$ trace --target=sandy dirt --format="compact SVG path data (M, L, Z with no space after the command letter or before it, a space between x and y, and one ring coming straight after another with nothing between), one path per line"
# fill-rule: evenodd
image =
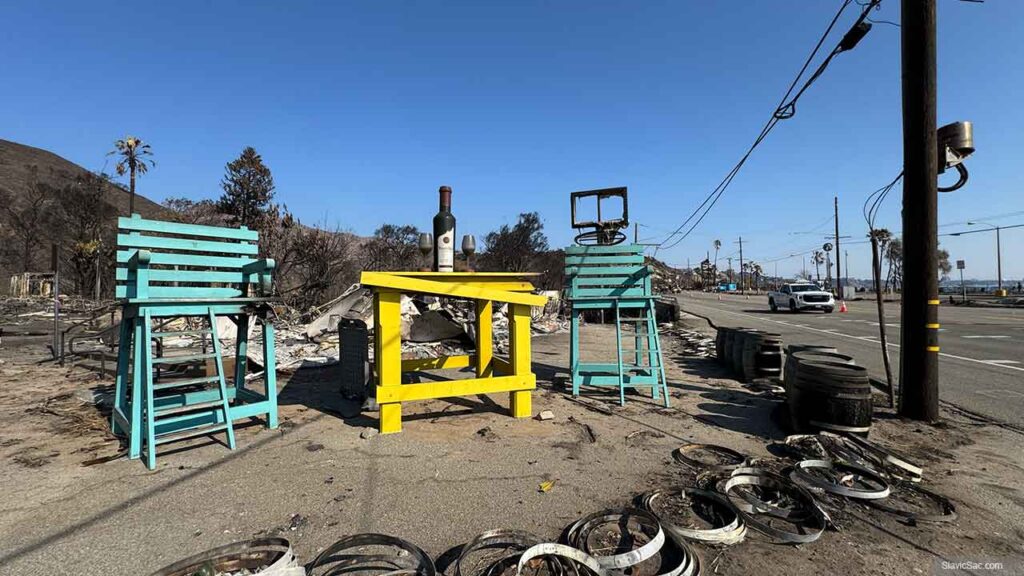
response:
M625 408L610 394L590 390L576 400L559 388L568 362L568 333L535 337L533 361L540 388L534 395L534 412L552 410L552 421L510 419L505 394L407 404L402 434L375 435L376 414L363 415L337 395L338 372L328 367L281 376L281 428L269 431L258 421L239 428L235 452L210 438L173 446L160 452L157 469L149 472L141 462L118 458L119 440L109 434L106 415L91 399L111 389L112 377L84 367L62 368L46 362L45 339L0 345L0 487L0 575L140 575L214 546L264 535L289 537L303 562L344 535L372 531L404 537L426 549L444 569L454 549L483 530L517 527L553 540L570 523L587 512L630 503L637 494L655 488L672 488L691 482L695 472L673 461L671 451L684 442L718 443L757 458L777 458L768 448L787 435L776 423L779 401L744 387L710 359L693 355L673 333L663 335L672 400L669 410L642 394L630 394ZM931 574L942 560L1002 561L1010 574L1024 563L1024 435L949 413L936 427L903 421L880 409L870 437L877 442L898 446L925 466L925 485L955 501L960 518L952 524L907 526L888 514L853 503L833 512L836 526L815 543L797 547L773 544L755 533L738 546L722 549L698 546L709 574ZM613 348L613 332L602 326L587 326L583 348L605 358ZM691 319L685 327L706 329L706 325ZM548 493L538 489L545 480L554 482Z

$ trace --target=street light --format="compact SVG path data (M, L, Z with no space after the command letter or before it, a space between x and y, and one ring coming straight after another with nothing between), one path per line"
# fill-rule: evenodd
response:
M1001 251L1000 238L1000 227L981 221L971 221L967 222L967 226L978 225L984 225L990 227L987 229L995 230L996 234L997 248L997 287L999 295L1002 295Z

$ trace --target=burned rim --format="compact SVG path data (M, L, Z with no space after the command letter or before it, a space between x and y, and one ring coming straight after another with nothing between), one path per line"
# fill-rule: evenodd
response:
M150 576L192 576L212 568L215 575L222 572L233 573L246 570L255 575L263 573L275 573L286 568L299 566L288 540L281 538L267 538L238 542L209 550L175 563L155 572Z

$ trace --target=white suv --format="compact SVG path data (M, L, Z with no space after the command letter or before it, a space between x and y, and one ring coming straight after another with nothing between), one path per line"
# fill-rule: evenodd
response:
M813 283L793 283L784 285L781 290L769 292L769 306L772 312L776 312L781 307L787 307L792 312L797 312L804 309L820 309L827 313L832 313L835 307L835 302L832 294L821 289Z

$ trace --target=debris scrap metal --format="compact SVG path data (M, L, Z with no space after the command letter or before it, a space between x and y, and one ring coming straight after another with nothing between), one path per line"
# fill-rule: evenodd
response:
M213 549L154 572L153 576L222 575L259 574L265 576L322 576L352 572L382 575L400 573L418 576L436 576L440 571L457 576L589 574L597 576L620 574L695 575L716 573L721 550L754 538L789 545L812 544L829 531L841 529L837 517L857 517L852 508L875 509L907 524L950 522L956 518L955 506L947 498L922 487L924 469L893 450L860 437L823 432L815 435L791 435L778 444L775 458L755 459L724 446L685 443L671 453L685 484L641 493L618 507L592 512L571 523L556 538L547 538L515 528L499 528L482 533L456 549L459 555L441 570L438 566L444 558L433 559L414 543L392 535L368 533L347 536L330 545L303 566L285 538L256 539Z

